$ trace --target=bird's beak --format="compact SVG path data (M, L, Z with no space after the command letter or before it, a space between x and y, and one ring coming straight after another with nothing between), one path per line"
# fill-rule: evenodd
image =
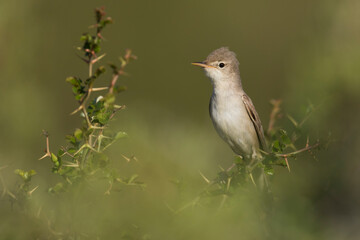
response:
M191 65L199 66L205 68L215 68L215 67L208 65L203 62L194 62L190 64L193 64Z

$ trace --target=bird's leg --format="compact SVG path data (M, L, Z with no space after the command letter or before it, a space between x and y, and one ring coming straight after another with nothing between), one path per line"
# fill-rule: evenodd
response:
M257 165L263 161L263 156L259 153L261 152L257 151L253 148L253 152L251 156L251 160L247 166L247 170L253 182L252 173L257 167ZM267 177L263 168L261 166L260 171L257 175L258 175L257 181L260 189L263 191L266 190L269 192L270 192L269 186L268 182Z
M259 151L259 149L258 149L254 146L253 145L252 150L253 152L251 158L254 159L261 159L262 156L261 155Z

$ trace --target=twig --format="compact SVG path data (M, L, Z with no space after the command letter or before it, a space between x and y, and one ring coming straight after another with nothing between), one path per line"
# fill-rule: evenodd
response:
M51 155L49 143L49 134L44 130L43 129L43 133L46 137L46 148L45 152L46 152L43 156L38 159L39 160L41 160L47 157L51 157Z
M93 92L98 91L106 90L109 88L107 87L101 87L97 88L92 88L92 90Z
M205 181L205 182L209 184L210 182L210 180L203 175L202 172L199 171L199 173L201 176Z
M306 147L296 151L284 154L276 154L276 156L286 158L291 157L298 154L303 152L308 151L315 148L319 146L320 144L318 141L316 144L309 146L308 144Z
M290 167L288 162L288 158L286 157L284 157L289 173L290 171Z
M29 191L28 194L30 197L32 194L39 186L36 186L36 187Z
M119 73L115 74L114 74L110 84L109 91L110 95L111 94L113 93L113 89L114 89L116 83L119 76Z
M269 102L273 105L273 108L270 115L269 126L268 124L267 134L270 136L272 130L273 130L276 119L281 109L280 110L280 105L282 101L280 100L276 100L274 99Z
M92 71L93 63L89 58L89 64L88 62L89 66L89 77L93 76L92 75Z

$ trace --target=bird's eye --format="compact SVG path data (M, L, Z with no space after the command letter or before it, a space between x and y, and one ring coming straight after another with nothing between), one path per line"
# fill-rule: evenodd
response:
M222 68L226 67L225 66L225 64L221 62L220 64L219 62L219 67Z

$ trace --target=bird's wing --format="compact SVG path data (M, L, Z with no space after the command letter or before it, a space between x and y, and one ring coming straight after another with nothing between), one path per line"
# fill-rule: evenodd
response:
M242 96L242 100L244 104L248 114L251 120L252 121L257 134L260 145L260 148L265 151L267 151L267 147L265 138L262 125L258 114L256 111L254 106L250 98L244 93Z

